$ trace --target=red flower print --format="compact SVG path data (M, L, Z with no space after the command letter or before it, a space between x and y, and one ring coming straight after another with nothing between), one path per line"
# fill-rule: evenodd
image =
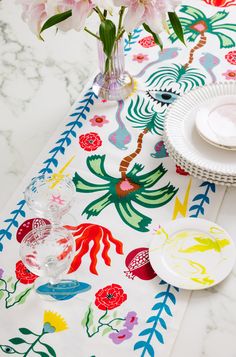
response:
M225 57L227 61L231 64L236 65L236 51L234 50L235 51L230 51Z
M38 276L30 272L25 266L22 261L17 261L15 270L16 278L23 284L30 284L34 282L38 277Z
M80 136L79 139L79 143L81 147L82 148L86 151L94 151L99 147L102 145L102 141L100 137L97 133L93 132L91 132Z
M225 76L226 80L236 80L236 70L227 70L226 72L221 75Z
M111 310L119 306L125 301L127 300L127 296L124 292L121 286L117 284L113 284L107 286L102 289L99 290L95 295L96 299L95 300L95 305L101 310Z
M202 0L206 3L214 6L221 7L235 6L236 4L236 0Z
M177 165L176 166L176 173L177 173L183 176L189 176L189 173L184 170L184 169Z
M148 55L140 53L136 55L133 55L133 61L137 61L138 63L142 63L143 61L147 61L149 59L148 56Z
M138 41L138 42L142 47L147 48L153 47L157 45L154 40L153 36L149 36L145 37Z
M105 124L110 122L107 120L105 115L100 115L102 116L96 115L95 114L93 118L89 120L92 126L102 127Z

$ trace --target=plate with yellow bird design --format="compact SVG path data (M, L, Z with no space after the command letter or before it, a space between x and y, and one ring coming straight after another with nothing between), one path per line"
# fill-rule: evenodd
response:
M236 253L234 242L228 233L221 227L215 223L207 220L195 218L186 218L164 223L155 230L155 236L151 242L149 249L149 256L151 265L160 278L173 286L184 289L197 290L208 288L213 286L224 280L230 273L235 263Z

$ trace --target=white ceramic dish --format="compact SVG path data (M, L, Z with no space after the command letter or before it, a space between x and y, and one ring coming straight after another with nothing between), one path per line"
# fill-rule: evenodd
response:
M177 100L169 108L165 119L164 142L167 150L169 154L176 162L184 164L188 171L193 167L195 176L199 177L199 173L211 178L211 180L223 181L230 185L236 178L236 151L223 150L210 144L199 135L195 123L196 117L199 107L205 107L212 104L213 101L220 101L224 97L232 101L232 97L236 98L236 83L230 82L224 83L214 84L198 88L188 93Z
M149 251L150 262L154 270L160 278L172 285L183 289L198 290L208 288L217 284L224 280L230 273L234 265L236 256L235 251L235 246L232 239L226 231L215 223L203 219L185 218L165 223L157 229L155 238L152 240Z
M236 186L236 176L227 176L218 174L214 174L214 173L202 170L199 168L191 164L186 164L186 162L178 157L179 156L174 153L170 154L169 155L174 159L175 163L181 167L191 175L200 179L206 180L210 182L213 182L218 185L232 186Z
M232 150L236 150L236 95L225 95L225 96L213 98L211 102L199 108L196 115L196 127L200 135L209 143L224 149Z

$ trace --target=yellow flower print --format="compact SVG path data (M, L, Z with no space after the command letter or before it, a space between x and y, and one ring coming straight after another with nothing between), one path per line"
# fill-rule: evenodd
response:
M63 317L59 314L55 312L47 310L44 313L44 322L43 331L47 333L51 333L58 332L68 329L68 327L67 323Z

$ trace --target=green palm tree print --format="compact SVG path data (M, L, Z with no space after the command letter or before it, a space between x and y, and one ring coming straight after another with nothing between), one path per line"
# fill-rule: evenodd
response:
M94 155L87 158L87 166L91 173L95 175L96 177L105 181L104 184L91 183L85 180L76 172L73 178L73 181L76 187L76 191L82 193L105 192L102 196L88 205L84 210L82 214L86 214L87 218L98 215L107 207L113 203L119 215L125 224L138 231L145 232L149 231L148 226L152 220L134 208L133 203L149 208L155 208L160 207L168 203L174 196L178 190L174 186L169 183L162 188L151 190L152 187L165 175L167 171L162 164L150 172L145 174L139 174L144 168L144 166L136 163L130 171L126 172L125 176L118 178L110 176L106 171L105 166L105 155Z
M220 44L220 48L231 48L235 46L235 41L229 36L222 32L222 30L232 31L236 32L236 24L224 23L218 23L227 17L229 13L224 10L216 12L214 15L208 18L202 11L194 7L185 5L181 7L180 12L184 13L184 14L189 16L189 18L185 17L180 17L180 19L183 30L185 36L189 42L193 42L199 38L199 43L192 49L190 53L189 62L184 66L187 67L193 62L193 57L194 53L197 49L201 48L206 44L207 40L206 33L212 34L218 38ZM170 37L171 42L174 43L177 39L176 33L172 33Z
M194 68L188 68L181 65L173 64L172 67L166 67L168 66L161 67L150 75L146 82L148 86L156 89L159 88L163 90L167 90L175 86L177 92L184 92L192 89L197 86L205 85L205 77L198 69Z

